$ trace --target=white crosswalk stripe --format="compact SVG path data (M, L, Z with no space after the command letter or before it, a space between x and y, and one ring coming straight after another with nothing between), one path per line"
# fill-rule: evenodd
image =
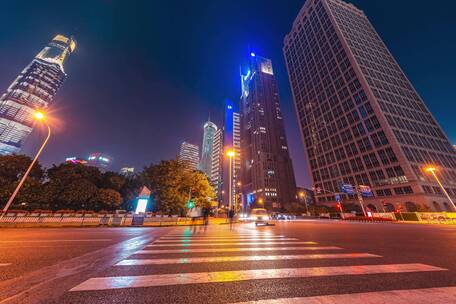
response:
M248 238L246 239L252 238L261 240L266 239L282 239L286 237L282 236L242 236L238 237L232 236L205 236L185 237L172 237L164 236L159 239L166 240L168 239L173 240L192 239L192 240L199 239L211 240L214 239L243 239Z
M214 242L235 242L240 241L244 242L251 241L257 241L255 242L262 241L260 242L267 241L295 241L299 239L295 238L282 238L277 240L277 239L270 238L266 239L250 238L242 238L240 239L213 239L209 240L205 239L194 239L178 240L160 239L154 242L155 243L193 243Z
M335 259L358 258L371 258L380 257L382 256L364 253L359 254L357 253L348 253L346 254L318 254L296 255L270 255L248 256L238 256L218 257L186 258L164 259L132 259L124 260L116 264L118 266L145 265L178 264L203 263L233 262L242 261L267 261L290 260L322 259Z
M298 245L314 245L318 243L309 241L301 242L279 242L268 241L266 242L248 242L226 243L213 243L209 245L212 246L216 246L237 245L239 246L244 245L293 245L291 244ZM146 247L166 247L187 246L208 246L208 244L194 243L189 243L167 244L157 244L155 243L151 245L147 245Z
M240 282L255 280L275 280L291 278L307 278L341 276L352 276L433 272L442 272L448 269L420 263L381 263L382 256L370 253L356 252L341 252L343 248L336 246L321 245L313 241L307 241L281 235L249 233L229 233L225 232L220 234L188 235L176 233L166 235L137 251L130 257L115 263L115 276L103 276L90 278L71 289L71 293L86 291L93 291L186 285L193 284ZM283 298L240 303L237 304L295 304L299 303L314 304L357 304L392 303L403 304L407 303L422 304L431 302L422 299L438 299L438 303L456 303L456 287L372 292L353 294L324 295L315 297ZM161 265L166 268L172 265L197 265L202 268L206 264L212 266L203 272L175 272L163 274L151 274L154 268L141 268L141 275L131 275L131 271L136 271L140 267L150 265ZM271 267L269 262L267 269L249 269L255 264L251 264L243 270L229 270L229 267L239 267L240 263L271 261L273 266L279 261L294 261L294 263L304 263L305 260L312 260L311 266L300 265L294 268L285 268ZM320 260L339 260L338 266L319 266ZM216 268L223 266L216 263L232 263L224 265L221 272ZM367 263L360 263L358 259L362 259ZM168 257L169 253L176 255ZM221 254L214 256L209 254Z
M182 249L160 250L141 250L134 253L137 254L158 254L181 253L208 253L231 252L239 252L278 251L307 251L330 250L341 250L342 248L334 246L309 246L307 247L256 247L234 248L219 248L197 249Z
M90 279L71 289L70 291L83 291L147 287L191 284L214 283L266 279L297 278L329 276L354 275L392 273L422 272L429 271L442 271L447 269L421 264L390 264L386 265L367 265L324 267L296 268L247 270L237 271L207 272L197 273L173 274L129 276L101 277Z
M378 304L386 303L403 304L408 304L451 303L456 303L456 287L443 287L441 288L430 288L403 290L399 290L359 293L334 295L310 297L288 298L243 302L239 302L236 304L299 304L303 303L308 304Z

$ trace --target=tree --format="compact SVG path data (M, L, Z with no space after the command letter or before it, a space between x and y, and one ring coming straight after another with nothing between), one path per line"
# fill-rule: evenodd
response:
M121 206L122 209L127 210L133 210L134 205L133 202L136 198L139 190L143 184L139 176L135 175L135 176L125 178L125 182L119 192L122 198L123 202Z
M81 164L75 164L65 163L48 169L47 173L48 179L44 186L44 194L52 210L67 209L77 210L90 208L90 201L97 193L98 189L97 185L101 183L103 177L97 167L85 166Z
M87 209L91 209L91 201L97 194L98 190L96 186L87 179L80 179L72 182L63 186L63 188L55 195L51 204L52 209L56 210L61 209L70 209L74 210Z
M5 205L19 182L21 178L33 160L29 157L24 155L6 155L4 156L0 156L0 194L1 206ZM44 176L44 171L39 163L37 161L15 199L10 209L31 209L45 207L43 206L42 183Z
M91 198L90 203L90 209L95 211L106 210L111 211L115 210L119 208L122 202L122 198L120 194L116 190L110 189L102 188L97 190L96 194Z
M209 205L212 197L214 197L214 192L206 176L199 171L195 171L189 170L187 166L176 160L171 160L167 161L163 161L156 165L151 165L145 168L141 175L141 179L146 186L152 191L158 210L168 213L177 214L185 214L187 210L186 205L187 201L191 198L194 202L196 206L202 206Z
M122 189L126 182L126 178L121 175L115 172L105 172L107 173L103 173L101 178L101 182L98 186L102 188L113 189L119 191Z

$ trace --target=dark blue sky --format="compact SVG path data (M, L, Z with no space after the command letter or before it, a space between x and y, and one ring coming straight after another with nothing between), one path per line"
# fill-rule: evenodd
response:
M74 34L78 42L78 49L67 64L68 79L59 94L53 113L60 121L42 158L44 165L62 162L66 156L84 156L93 151L102 151L115 157L115 169L124 166L134 166L140 170L145 164L175 157L183 140L201 143L202 126L209 113L217 124L222 120L223 99L237 99L240 94L239 65L250 48L262 55L272 59L276 76L279 81L283 112L298 184L305 185L309 183L282 53L283 40L304 1L300 0L200 1L123 1L119 0L41 1L3 1L0 16L3 29L0 33L0 90L3 91L44 45L57 33ZM456 143L456 128L452 120L456 117L454 76L456 68L456 19L453 14L456 2L444 1L432 6L426 1L401 0L365 1L351 1L364 10L400 64L452 141ZM35 151L44 135L36 131L27 143L25 152Z

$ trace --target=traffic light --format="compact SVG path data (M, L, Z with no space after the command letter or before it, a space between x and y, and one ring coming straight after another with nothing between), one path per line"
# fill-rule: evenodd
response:
M187 203L187 208L190 209L194 208L195 206L194 202L191 200L190 199Z

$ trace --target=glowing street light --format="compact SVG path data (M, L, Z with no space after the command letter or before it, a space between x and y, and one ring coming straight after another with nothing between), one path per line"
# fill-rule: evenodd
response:
M424 167L424 171L433 175L433 176L439 185L445 195L448 199L452 205L454 211L456 211L456 206L455 204L441 183L436 173L438 170L436 167L432 166L429 166L425 168Z
M35 119L39 120L43 120L45 118L45 114L43 112L39 111L35 112L34 115Z
M302 191L298 193L299 196L302 201L303 199L306 207L306 213L307 215L309 211L308 210L307 200L306 193Z
M264 205L264 200L261 196L258 200L258 203L262 205Z
M228 206L231 211L232 205L232 166L233 158L235 155L235 151L231 149L229 149L226 154L229 158L229 206Z
M38 121L42 121L46 126L48 130L48 134L46 138L32 161L27 170L22 177L19 183L3 209L3 212L1 216L2 217L5 215L8 209L12 203L20 189L25 181L37 160L47 143L51 135L51 130L49 125L45 122L46 117L44 113L40 111L38 111L33 114L33 118Z

